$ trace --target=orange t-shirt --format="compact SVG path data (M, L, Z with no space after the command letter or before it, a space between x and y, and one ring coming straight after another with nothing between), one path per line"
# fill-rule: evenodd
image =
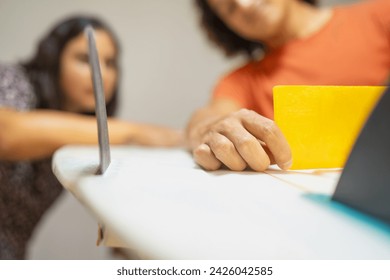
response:
M276 85L379 85L384 83L390 71L390 0L371 0L360 3L346 6L334 7L332 18L320 31L308 38L292 40L285 45L266 54L262 60L249 63L229 74L220 80L215 89L213 99L226 98L233 100L244 108L251 109L268 118L273 118L273 107L272 88Z

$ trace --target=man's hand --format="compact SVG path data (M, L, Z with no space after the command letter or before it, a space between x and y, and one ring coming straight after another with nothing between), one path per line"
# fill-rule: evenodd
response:
M292 158L289 146L285 138L280 130L273 121L260 115L253 111L245 109L240 110L226 115L211 122L207 122L202 128L198 126L195 133L189 135L198 139L189 139L193 143L192 148L195 161L201 166L207 170L217 170L223 165L234 171L241 171L248 167L256 171L262 171L268 168L269 165L275 163L282 169L288 169L292 163Z

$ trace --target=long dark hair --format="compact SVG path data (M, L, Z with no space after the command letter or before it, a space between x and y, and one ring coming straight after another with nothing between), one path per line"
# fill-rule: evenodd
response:
M60 59L62 52L69 41L82 33L87 25L90 25L96 29L100 29L109 33L115 45L117 57L119 57L120 49L118 41L115 35L107 25L101 20L95 17L85 16L74 16L61 21L53 27L51 31L45 36L41 40L38 45L35 55L27 62L22 64L26 71L33 85L38 97L38 108L54 109L61 110L62 92L59 83L59 79ZM107 103L107 113L110 117L115 113L118 101L118 94L119 74L112 98ZM120 73L119 68L117 73Z
M259 42L255 42L245 39L238 35L228 27L225 24L218 16L210 7L207 2L207 0L195 0L195 4L200 12L201 21L201 25L206 32L210 40L223 50L226 56L231 57L241 53L252 59L256 57L256 55L259 51L263 52L265 50L265 46ZM317 5L317 0L301 0L313 5Z

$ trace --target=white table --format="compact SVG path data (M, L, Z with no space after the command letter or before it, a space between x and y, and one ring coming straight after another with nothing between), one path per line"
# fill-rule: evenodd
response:
M112 147L112 163L105 175L94 175L98 160L98 149L94 147L70 146L57 151L53 160L53 170L59 180L84 206L88 208L100 223L117 237L124 246L135 248L156 259L390 259L390 225L384 223L330 200L341 171L316 170L283 172L275 168L264 173L219 171L215 172L206 172L197 166L188 152L178 149L156 149L136 147Z

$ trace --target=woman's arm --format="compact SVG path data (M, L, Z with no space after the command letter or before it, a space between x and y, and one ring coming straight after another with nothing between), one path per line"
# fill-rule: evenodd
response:
M64 145L71 144L97 144L97 125L94 117L52 110L38 110L27 112L20 112L10 109L3 109L0 109L0 159L13 161L20 160L30 160L48 157L52 155L56 149ZM182 144L182 138L179 132L168 128L144 124L132 123L111 118L108 120L110 144L124 144L131 143L152 146L176 146Z

